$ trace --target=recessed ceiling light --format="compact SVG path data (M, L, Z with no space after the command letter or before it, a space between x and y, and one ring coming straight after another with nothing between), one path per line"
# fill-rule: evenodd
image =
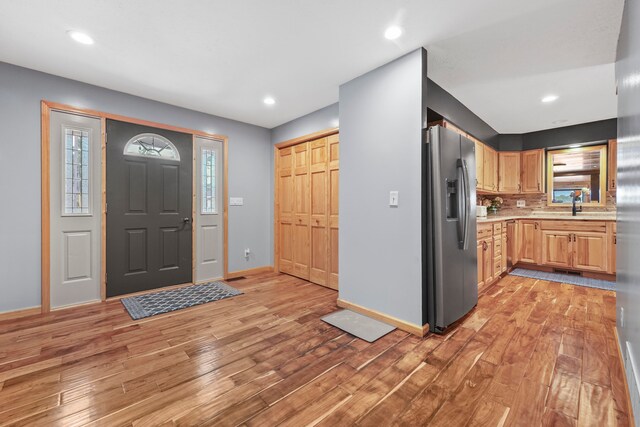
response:
M556 101L559 97L556 95L549 95L545 96L540 100L544 103L550 103Z
M94 44L94 41L90 36L85 33L78 31L74 30L70 30L66 32L73 40L79 43L87 45L90 45Z
M569 148L578 148L582 145L578 144L573 144L569 145Z
M274 105L276 102L274 98L270 97L265 97L263 101L266 105Z
M394 25L392 25L385 30L384 36L389 40L394 40L398 38L402 35L403 31L401 27Z

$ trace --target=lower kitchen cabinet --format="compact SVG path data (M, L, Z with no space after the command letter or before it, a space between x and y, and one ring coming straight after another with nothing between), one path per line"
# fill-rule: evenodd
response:
M487 223L478 225L477 246L478 272L478 288L481 289L491 284L500 277L502 273L506 271L506 223L497 222L495 223Z
M520 220L518 226L520 239L520 253L518 258L522 262L536 264L540 264L541 252L541 230L540 221L534 220Z
M572 267L572 255L571 250L573 234L567 232L543 231L542 234L542 264L544 265L569 268Z
M573 267L580 270L600 272L607 272L607 237L606 233L575 233L573 239Z

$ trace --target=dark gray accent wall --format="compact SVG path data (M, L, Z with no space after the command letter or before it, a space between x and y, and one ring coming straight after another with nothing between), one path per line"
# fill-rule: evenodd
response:
M426 50L419 49L340 86L340 209L339 230L340 299L395 317L415 325L422 325L422 195L421 191L423 123L426 119L426 107L423 102L423 95L426 84ZM389 193L393 190L399 191L399 207L389 207Z
M552 147L571 144L613 139L617 136L617 120L613 117L612 119L604 120L557 128L533 132L522 134L522 146L524 150ZM502 135L500 137L500 150L504 151L503 144L504 140L506 145L509 139Z
M433 81L429 79L427 84L428 90L427 107L431 110L485 143L496 149L498 148L498 132L496 131L484 121L448 92Z
M0 62L0 194L2 198L0 216L0 312L40 305L40 100L46 100L225 135L229 136L229 195L244 197L244 206L229 207L229 271L271 265L273 248L270 238L272 202L269 183L272 172L268 164L271 153L271 134L268 129L185 109ZM251 248L252 254L248 261L243 258L243 248Z
M631 377L630 363L634 367L636 379L640 373L640 298L640 264L637 257L640 249L640 57L640 3L636 1L626 1L623 14L616 61L616 77L618 85L618 159L617 224L617 328L623 357L627 366L628 384L637 384L637 380ZM638 402L633 397L637 393L631 392L633 409L637 423L640 416Z
M524 145L523 134L500 134L499 137L499 147L498 147L500 151L520 151L524 149L523 147Z

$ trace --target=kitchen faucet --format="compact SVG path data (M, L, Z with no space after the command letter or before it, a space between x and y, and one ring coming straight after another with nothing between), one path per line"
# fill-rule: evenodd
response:
M571 193L572 203L572 216L576 216L577 214L577 212L582 212L582 206L578 207L576 205L576 201L577 197L574 191Z

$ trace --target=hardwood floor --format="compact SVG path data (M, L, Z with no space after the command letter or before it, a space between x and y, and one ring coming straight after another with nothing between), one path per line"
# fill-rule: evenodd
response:
M615 342L615 293L511 276L490 287L481 295L477 309L447 336L430 335L423 340L397 330L370 345L322 322L319 317L336 310L335 292L286 275L264 274L232 282L245 295L139 321L132 321L118 301L0 322L0 425L85 425L118 426L196 425L299 426L386 425L481 426L602 426L629 425L623 373Z

